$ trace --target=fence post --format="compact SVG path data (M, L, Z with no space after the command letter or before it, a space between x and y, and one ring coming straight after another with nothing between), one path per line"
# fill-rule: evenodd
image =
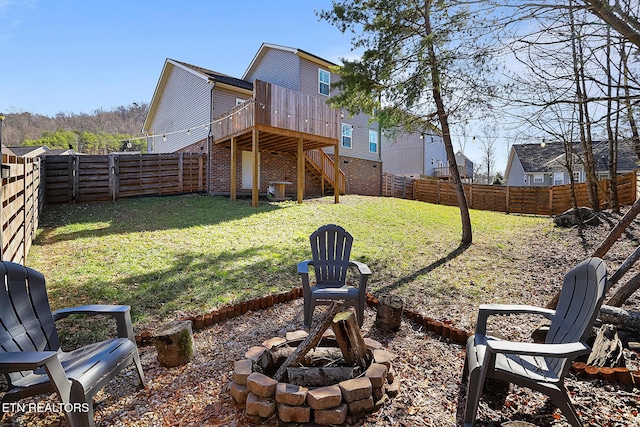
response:
M553 192L554 186L550 186L549 189L549 214L550 216L553 215Z
M185 153L182 152L178 153L178 172L179 176L178 177L178 192L182 194L184 186L183 176L184 172L183 168L184 154Z
M201 154L198 159L198 189L199 191L203 191L204 187L204 183L203 174L204 176L203 169L203 164L205 164L205 156Z
M509 214L510 212L510 186L506 186L506 190L505 195L506 193L505 210L506 212L504 213Z

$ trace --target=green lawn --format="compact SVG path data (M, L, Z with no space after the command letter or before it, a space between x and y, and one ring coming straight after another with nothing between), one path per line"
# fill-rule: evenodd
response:
M511 268L512 246L523 238L552 228L550 219L479 211L471 211L475 243L465 251L458 250L462 232L458 208L390 198L344 196L336 206L331 198L309 200L300 205L293 202L262 203L254 209L247 200L231 201L224 197L188 196L140 198L103 203L55 205L46 206L41 217L38 235L26 264L46 274L53 309L85 303L115 303L131 305L134 322L140 325L181 313L199 314L230 302L281 291L300 285L296 272L296 262L310 257L308 237L320 224L335 223L344 227L355 237L352 258L368 263L373 272L370 282L372 293L393 292L409 297L425 293L462 294L467 298L476 298L480 288L485 292L493 286L516 283L519 273Z

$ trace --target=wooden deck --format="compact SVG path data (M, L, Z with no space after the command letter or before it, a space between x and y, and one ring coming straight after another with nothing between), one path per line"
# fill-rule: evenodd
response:
M339 164L340 119L338 111L330 108L324 99L298 92L262 81L255 80L253 97L213 121L211 132L214 144L231 147L231 199L236 197L236 157L238 149L254 152L254 170L252 200L254 207L258 202L258 184L259 157L255 153L262 151L295 153L298 159L297 164L298 176L297 199L300 204L304 196L305 152L326 147L334 147L334 161ZM340 183L342 178L340 168L335 168L333 182ZM338 204L340 191L335 191L335 200Z

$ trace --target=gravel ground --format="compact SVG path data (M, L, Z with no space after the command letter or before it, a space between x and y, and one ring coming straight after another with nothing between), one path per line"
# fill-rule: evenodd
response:
M194 334L196 355L190 364L169 370L158 365L154 347L141 347L141 357L148 384L145 390L136 389L134 372L128 369L96 396L95 417L97 426L241 426L247 425L242 409L237 408L227 391L233 365L248 348L269 338L302 328L302 300L296 300L218 323ZM373 327L376 311L367 307L363 334L380 342L397 356L393 363L402 386L400 394L377 411L354 424L365 426L454 426L464 403L465 386L461 381L465 352L463 347L443 339L404 319L399 332L383 334ZM521 289L494 288L485 302L506 301L544 305L556 291L566 270L591 253L618 220L620 216L607 214L601 226L585 230L573 229L559 242L554 233L540 229L529 242L514 242L510 247L515 269L522 272ZM570 374L565 382L585 426L640 426L638 388L595 380L580 379ZM538 426L564 427L569 425L545 396L521 387L492 383L487 386L479 409L477 426L500 426L509 421L523 420ZM430 317L451 320L459 327L472 331L477 313L477 303L460 296L413 298L407 305ZM5 414L1 425L48 426L65 425L63 415L52 413L21 412ZM640 241L640 224L634 223L622 239L608 253L606 259L610 272L614 271ZM510 339L526 339L537 323L531 319L500 317L489 326ZM637 353L625 350L628 368L640 369ZM640 298L635 294L623 308L640 311ZM22 401L39 403L56 401L54 396Z

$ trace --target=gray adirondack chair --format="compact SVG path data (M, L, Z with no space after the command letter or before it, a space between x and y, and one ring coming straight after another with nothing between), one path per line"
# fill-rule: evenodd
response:
M134 363L140 384L144 388L144 377L132 329L129 306L115 305L90 305L51 312L47 296L44 276L35 270L10 262L0 262L0 352L0 372L7 377L9 388L2 398L2 402L14 402L26 397L47 393L56 392L63 404L70 426L94 426L92 400L94 395L119 372L130 364ZM97 315L109 315L115 317L119 337L85 346L69 352L62 351L54 322L72 314Z
M316 305L327 305L337 300L344 301L346 306L355 306L359 326L363 325L367 280L371 273L369 267L363 263L349 260L353 241L353 237L343 228L332 223L321 227L310 236L310 242L312 253L312 260L306 260L298 263L298 273L301 277L303 285L304 313L304 327L310 327L314 309ZM347 270L351 267L355 267L359 273L359 281L357 287L346 284ZM314 268L316 283L313 287L309 285L309 265Z
M469 377L464 422L465 427L474 425L479 401L486 378L490 377L534 389L549 396L561 411L573 427L582 426L564 385L564 378L576 356L590 353L590 347L584 342L589 334L604 298L607 272L605 264L600 258L589 258L580 263L565 275L560 298L556 310L552 310L525 305L505 305L489 304L480 306L475 335L470 337L467 343L467 354L464 376L468 371ZM486 322L489 315L502 315L516 313L532 313L541 315L552 320L545 343L522 343L499 340L486 335Z

